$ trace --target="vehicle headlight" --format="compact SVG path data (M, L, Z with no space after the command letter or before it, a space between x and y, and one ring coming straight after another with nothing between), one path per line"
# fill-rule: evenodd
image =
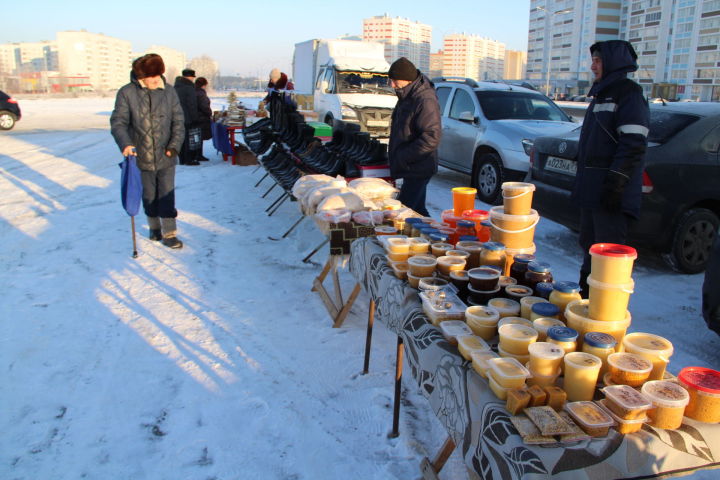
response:
M527 139L523 139L522 142L523 148L526 154L530 157L532 150L534 144L533 140Z
M343 104L341 107L341 114L343 118L357 118L357 114L356 113L352 108L347 105Z

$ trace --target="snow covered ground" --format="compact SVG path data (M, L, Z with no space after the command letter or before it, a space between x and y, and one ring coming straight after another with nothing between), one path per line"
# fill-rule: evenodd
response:
M268 241L268 235L282 234L299 216L296 205L286 202L272 218L263 211L276 194L260 199L268 184L253 188L261 173L222 162L206 141L205 154L212 160L198 167L177 167L178 232L186 247L176 252L148 239L144 216L137 216L139 258L131 258L130 222L119 203L119 153L108 131L113 98L22 100L23 118L12 131L0 133L0 288L2 292L0 348L0 479L405 479L419 477L419 460L435 453L445 435L423 397L408 382L404 389L400 438L388 439L392 415L395 336L376 323L370 375L361 376L368 299L362 294L342 328L334 330L318 296L309 290L326 256L326 249L314 257L314 265L300 262L323 238L309 221L282 242ZM631 299L632 331L651 331L673 340L676 349L669 369L675 373L686 364L720 368L720 338L705 327L700 315L701 275L677 275L651 256L641 255L635 269L636 292ZM541 220L536 236L539 257L552 264L557 279L576 280L580 257L574 233L548 220ZM450 187L467 183L466 177L443 169L428 188L429 208L434 217L451 205ZM455 455L440 477L464 478L463 466ZM353 283L348 272L341 273L346 291ZM253 107L258 99L241 99Z

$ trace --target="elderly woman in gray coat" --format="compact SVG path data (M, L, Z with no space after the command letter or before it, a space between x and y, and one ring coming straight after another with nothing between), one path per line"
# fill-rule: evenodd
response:
M138 167L141 171L143 188L143 206L148 219L150 240L160 241L169 248L180 248L184 245L177 237L176 216L174 190L177 155L182 145L185 133L183 112L175 89L167 86L162 75L165 70L163 59L158 54L147 54L133 61L130 82L118 91L115 106L110 119L112 135L124 156L136 154Z

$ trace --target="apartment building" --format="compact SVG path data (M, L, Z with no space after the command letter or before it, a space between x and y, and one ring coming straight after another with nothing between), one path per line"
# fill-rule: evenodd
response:
M443 64L444 54L443 50L439 50L438 52L434 53L430 53L429 70L428 76L431 78L441 77L443 74Z
M505 53L505 44L476 35L469 35L462 33L446 35L443 39L443 77L463 77L478 80L502 80L504 75Z
M527 52L523 51L505 50L505 56L504 73L503 78L507 80L519 80L525 78L525 71L527 60Z
M432 32L431 26L407 19L398 17L392 18L385 14L364 19L362 40L383 43L385 47L385 58L390 63L403 56L411 61L424 73L428 73L430 69L430 47Z
M12 43L0 45L0 72L6 74L18 74L24 72L55 71L58 70L58 54L56 41L41 41L39 42L34 42Z
M57 41L59 56L59 69L64 76L71 77L77 75L87 76L94 90L103 90L116 89L129 82L132 57L131 42L99 34L83 31L65 31L57 33Z

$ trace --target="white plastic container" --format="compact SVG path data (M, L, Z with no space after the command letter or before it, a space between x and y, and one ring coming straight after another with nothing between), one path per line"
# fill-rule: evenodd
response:
M505 317L514 316L519 316L521 307L519 302L515 300L504 298L494 298L488 301L487 305L497 310L501 318Z
M458 320L449 320L440 323L439 327L445 338L450 344L457 346L457 336L472 335L472 332L465 322Z
M528 355L528 346L536 341L538 336L537 332L532 328L524 325L516 324L506 324L498 328L500 346L502 346L503 350L509 353L517 355Z
M458 344L458 350L465 360L471 361L471 353L479 351L490 351L491 349L489 345L480 337L473 335L456 336Z
M516 359L510 358L495 358L487 361L489 374L501 387L510 389L522 387L525 383L526 379L531 376L530 372L520 363Z

